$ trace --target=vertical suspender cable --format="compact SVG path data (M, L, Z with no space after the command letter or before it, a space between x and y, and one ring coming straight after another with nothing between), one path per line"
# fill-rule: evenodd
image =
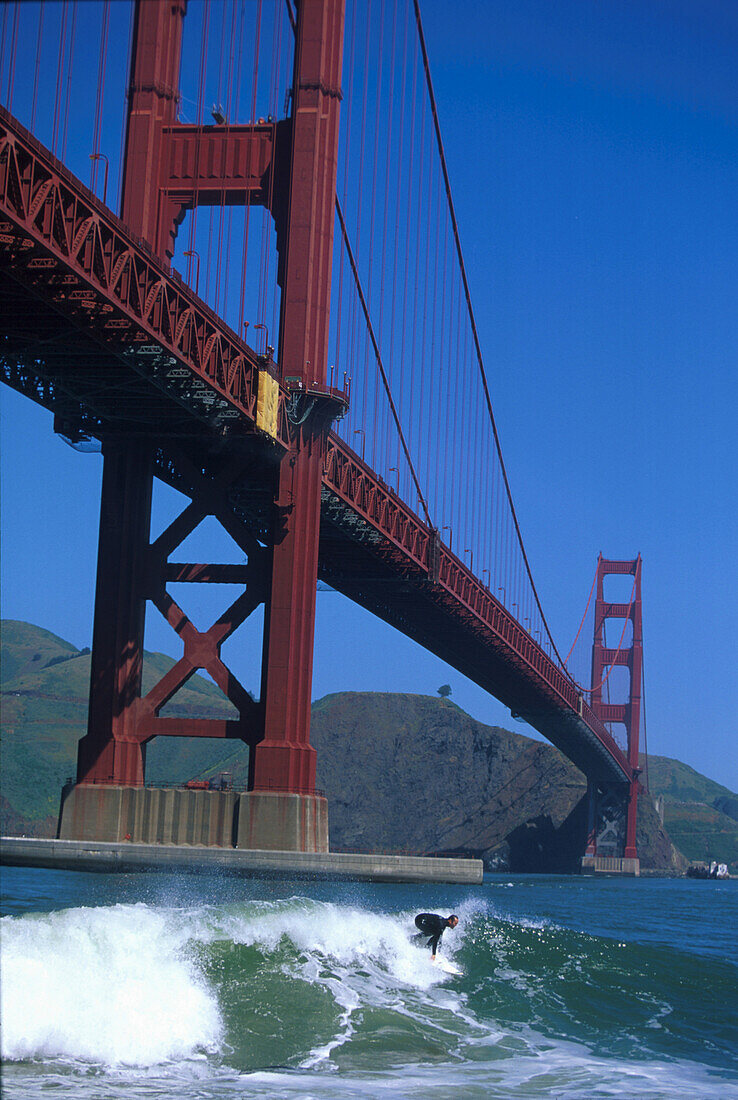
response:
M198 96L196 112L196 124L202 127L204 110L204 92L210 24L210 0L205 0L203 11L203 22L200 55L200 64L198 80ZM201 142L195 142L195 184L188 250L193 253L196 249L197 241L196 237L197 231ZM191 282L192 256L188 256L188 282Z
M122 212L122 202L123 172L122 167L124 163L128 110L124 109L121 121L120 145L118 162L121 167L118 176L117 209ZM134 25L135 20L134 11L134 6L130 4L129 13L128 48L126 55L131 61L131 67L133 62L132 58ZM124 71L123 101L127 108L130 92L129 86L133 78L132 67L130 72Z
M650 793L650 785L648 764L647 726L646 721L647 717L646 698L645 669L645 663L643 659L643 648L642 646L641 665L642 674L641 679L642 689L642 699L641 712L643 719L644 745L644 756L646 784L646 788ZM642 627L641 629L641 642L642 640Z
M409 265L411 252L410 231L411 222L410 215L413 194L415 161L417 100L417 39L413 38L415 53L412 64L412 88L411 99L412 107L408 163L408 168L405 180L405 189L407 197L406 234L404 253L404 270L400 324L401 334L401 354L400 401L401 407L405 407L405 397L406 391L405 380L406 376L405 363L413 361L414 349L412 343L410 357L407 352L407 342L408 334L412 337L412 329L409 323L407 303L407 290L409 278ZM409 441L412 445L412 369L409 374L411 381L408 422ZM400 444L398 438L396 460L398 469L398 491L400 491ZM398 179L398 195L403 193ZM406 9L406 31L408 19L408 9ZM398 171L403 169L399 164Z
M250 122L253 124L255 120L260 50L262 7L262 0L258 0L255 32L254 39L255 44L253 69ZM249 227L250 229L250 205L247 205L244 226L243 241L242 245L243 251L241 274L241 283L239 305L239 316L242 322L244 313L247 278ZM249 148L246 170L250 175L251 163L251 145Z
M477 359L490 423L493 433L510 509L524 565L543 624L560 664L561 658L552 636L538 596L525 550L504 462L497 428L492 408L491 399L475 320L471 303L471 297L462 253L458 228L452 197L436 104L431 78L428 57L419 8L419 0L413 1L426 79L449 209L471 325L477 355Z
M417 291L413 294L412 309L412 324L411 328L412 336L410 361L415 362L417 357L422 362L422 355L418 355L417 335L418 331L418 321L417 314L419 303L418 290L421 252L420 212L421 208L425 137L425 122L426 118L425 103L423 102L421 113L420 138L418 144L420 152L417 171L417 197L415 204L414 234L415 238L415 261L414 280L413 284ZM411 369L410 374L410 442L413 443L414 413L416 408L415 391L416 371Z
M42 38L45 0L41 0L39 12L39 20L37 42L32 105L30 131L35 134L36 115L39 85L39 72L42 48Z
M66 153L68 126L70 111L70 101L74 48L77 8L77 0L73 0L72 9L72 17L69 41L69 57L67 69L64 117L62 140L61 159L66 161Z
M379 42L379 64L377 70L375 104L373 158L371 167L372 173L370 212L369 223L371 236L368 243L369 257L367 288L368 300L372 301L375 253L374 248L377 181L377 171L379 148L380 121L383 117L382 104L382 85L384 73L384 46L385 0L381 0ZM379 379L375 372L374 376L373 410L373 416L376 417L379 388ZM365 403L368 399L368 370L365 388ZM372 445L374 445L376 436L376 421L372 435ZM368 418L365 408L365 428Z
M380 263L378 328L380 342L394 350L391 328L389 342L384 337L385 291L385 281L388 235L390 166L392 161L392 144L395 116L393 109L396 65L395 64L397 17L397 5L392 5L391 51L392 63L390 67L390 80L388 92L388 108L385 113L387 132L386 141L387 155L383 158L384 186ZM386 418L386 407L383 402L380 410L377 403L375 407L373 438L377 440L377 424L380 431L378 461L380 472L386 468L384 442L387 431ZM387 369L392 370L394 355L390 355Z
M51 149L54 154L58 154L57 142L61 105L61 94L63 82L67 14L68 10L66 4L62 8L62 13L57 64L57 73Z
M17 0L14 5L13 23L11 37L10 59L8 81L8 90L6 102L9 110L12 110L13 93L18 29L19 4Z
M389 329L392 349L396 349L396 359L399 366L399 395L398 400L399 406L402 410L402 384L404 373L404 362L402 352L402 341L397 339L397 330L396 323L398 291L397 279L399 249L398 245L400 228L399 223L399 197L401 193L405 127L401 124L399 128L394 185L395 200L393 204L393 217L394 231L392 235L393 245L393 258L391 304L391 309ZM406 7L403 34L402 59L401 101L404 105L407 79L408 21ZM385 466L390 480L389 469L393 460L391 452L394 437L391 437L389 424L387 422L385 444ZM398 459L394 458L396 465Z
M408 466L429 527L433 526L428 509L401 426L398 413L392 397L387 376L384 367L380 351L371 322L366 299L363 292L354 256L350 244L340 203L336 195L335 204L340 226L367 326L368 333L393 415Z
M110 0L105 0L102 16L99 61L98 68L96 101L93 140L93 153L97 155L100 151L102 108L104 92L107 58L107 43L110 8ZM98 160L96 156L91 162L91 190L95 192L97 180Z
M348 354L344 360L341 349L341 339L343 328L343 289L345 258L345 248L341 238L340 245L339 268L338 303L336 314L335 345L334 360L337 370L345 361L347 368L351 368ZM348 96L348 110L342 113L342 121L344 128L344 143L342 196L345 203L348 180L348 159L351 142L352 126L353 95ZM356 2L354 1L352 8L351 24L352 32L350 41L348 66L344 71L344 81L350 88L353 84L354 74L354 56L356 36L355 29Z
M5 33L8 14L8 8L6 4L2 9L2 22L0 25L0 80L2 77L2 73L4 69L5 51Z

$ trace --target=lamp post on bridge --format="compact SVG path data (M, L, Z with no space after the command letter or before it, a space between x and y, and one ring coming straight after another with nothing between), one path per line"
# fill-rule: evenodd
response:
M200 263L200 254L195 250L187 250L182 254L191 260L193 256L196 260L196 277L195 294L199 296L199 285Z
M109 169L109 160L106 154L99 153L89 154L89 159L94 162L95 165L98 160L103 160L105 164L103 196L102 202L106 204L107 189Z
M354 434L361 434L361 458L363 463L365 456L365 430L361 428L356 428L358 429L354 429Z
M268 350L270 346L269 343L269 334L267 325L262 323L253 325L255 330L265 331L265 350L264 354L269 354Z

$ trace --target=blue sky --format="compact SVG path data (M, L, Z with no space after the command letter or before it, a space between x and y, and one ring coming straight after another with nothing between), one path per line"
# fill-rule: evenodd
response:
M738 8L732 3L601 0L487 0L447 3L425 0L423 15L454 197L503 450L533 572L554 636L565 652L579 624L600 550L607 558L642 555L648 748L680 760L738 790L736 739L736 473L738 229L736 225ZM90 644L101 459L74 452L52 434L51 416L4 387L0 393L2 424L2 615L37 623L81 646ZM319 592L313 696L341 690L432 692L449 681L455 701L481 720L515 729L506 709L438 661L335 593ZM258 631L244 626L223 652L248 688L258 688ZM148 617L147 646L177 655L178 641L152 613ZM226 561L216 534L204 532L201 547ZM174 507L169 491L159 490L159 523Z

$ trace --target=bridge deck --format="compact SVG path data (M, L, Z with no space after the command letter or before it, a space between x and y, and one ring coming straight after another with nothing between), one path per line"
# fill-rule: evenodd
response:
M0 314L3 323L0 368L5 382L53 411L68 429L102 438L124 433L155 433L159 476L187 492L187 459L202 468L230 461L241 471L230 487L230 503L238 520L264 538L271 506L267 473L277 463L290 436L285 414L286 393L281 389L277 439L269 438L255 428L259 358L204 303L8 113L0 107ZM591 778L626 783L632 772L622 751L551 658L421 519L335 434L330 435L322 495L320 571L327 582L442 658L502 701L555 744Z

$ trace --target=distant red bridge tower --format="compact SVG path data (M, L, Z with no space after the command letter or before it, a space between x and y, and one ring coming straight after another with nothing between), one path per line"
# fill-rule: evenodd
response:
M606 784L589 781L589 818L587 847L582 866L592 866L596 859L603 870L608 859L638 860L636 839L639 761L639 743L643 654L641 585L641 557L627 561L606 560L600 555L597 568L594 637L592 653L592 687L591 706L596 716L604 723L618 723L624 725L627 736L627 757L634 777L629 784ZM604 577L615 574L634 576L632 594L629 603L607 602L604 598ZM611 670L618 666L627 668L629 673L628 699L616 704L602 699ZM627 621L633 625L631 643L612 648L605 645L605 626L608 619L624 621L621 639L625 639Z

